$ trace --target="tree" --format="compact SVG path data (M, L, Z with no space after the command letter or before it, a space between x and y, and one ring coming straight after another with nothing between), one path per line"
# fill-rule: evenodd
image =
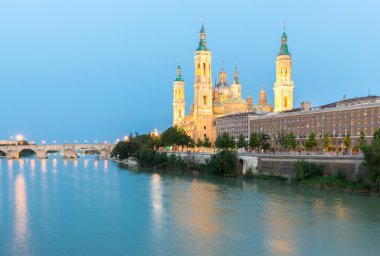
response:
M367 145L367 141L366 140L364 131L362 131L364 130L360 131L359 146L360 150L361 149L365 146Z
M316 139L316 135L314 133L310 133L308 138L306 142L305 141L305 146L307 150L314 150L318 145L318 143Z
M203 147L207 148L211 148L211 144L212 145L208 137L206 136L204 139L203 143Z
M253 132L250 137L249 143L249 147L252 149L256 149L260 147L260 141L259 134L257 132Z
M185 130L181 127L173 126L175 127L171 127L164 131L161 135L161 140L164 146L173 146L173 145L177 146L181 146L183 150L183 146L188 146L191 140L191 138L187 135Z
M260 136L260 146L262 150L266 153L267 149L268 151L270 147L269 139L270 141L270 137L269 135L265 133L261 133Z
M332 147L332 143L330 134L327 133L323 135L323 147L326 151L330 151Z
M346 152L348 149L351 145L351 141L350 134L348 134L344 137L343 141L343 145L345 149Z
M195 143L194 139L190 138L189 145L188 143L188 148L194 148L195 147Z
M121 160L126 159L127 159L135 154L141 145L134 139L127 141L121 141L116 144L111 153L111 157L116 157Z
M198 137L196 144L195 144L197 148L199 148L203 147L203 141L199 138Z
M285 132L283 130L279 131L275 134L275 136L276 141L278 141L280 143L281 147L285 149L286 147L286 140L287 136Z
M289 149L292 150L296 149L297 145L296 138L293 132L292 132L288 134L287 134L285 138L284 147L285 149Z
M209 174L219 176L236 176L237 174L238 160L236 153L234 151L228 150L223 149L223 150L213 155L210 161L206 166L206 170Z
M215 142L215 146L219 149L226 149L235 148L235 144L234 139L233 137L228 134L230 133L225 132L220 135L218 135Z
M248 143L247 143L243 134L240 134L238 138L237 144L236 145L238 149L242 148L246 148L248 145Z
M375 190L379 191L380 189L380 135L380 128L379 130L375 132L373 142L369 145L367 145L363 146L362 150L364 154L364 166L365 166L367 170L367 174L368 178L372 181L375 188Z

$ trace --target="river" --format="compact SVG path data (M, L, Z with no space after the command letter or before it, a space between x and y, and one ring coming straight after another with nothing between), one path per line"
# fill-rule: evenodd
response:
M261 181L248 181L232 178L211 178L150 171L128 170L111 161L95 161L89 157L76 160L23 158L19 160L9 160L2 158L0 164L0 255L277 255L380 255L380 197L361 196L338 192L314 190Z

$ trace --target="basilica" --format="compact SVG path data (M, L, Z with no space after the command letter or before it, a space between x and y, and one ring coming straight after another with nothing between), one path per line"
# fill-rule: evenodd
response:
M184 128L187 133L195 140L207 137L214 142L216 136L215 119L226 115L248 112L255 112L259 114L267 114L271 112L281 112L293 109L293 94L294 84L291 78L291 56L288 50L287 43L287 34L284 32L281 38L281 46L276 63L276 80L274 86L274 109L267 101L263 84L258 102L255 105L252 98L249 94L244 100L241 94L241 84L239 80L238 69L235 65L232 83L228 83L227 73L224 69L223 63L219 75L218 82L212 83L212 57L211 52L207 46L206 33L203 22L202 25L199 44L195 52L194 61L195 68L194 81L194 101L190 109L190 113L186 116L185 109L185 83L181 73L181 67L177 66L177 73L173 88L174 92L173 105L173 126L178 126Z

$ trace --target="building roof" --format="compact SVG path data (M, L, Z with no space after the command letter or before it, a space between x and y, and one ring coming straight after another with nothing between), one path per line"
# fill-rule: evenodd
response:
M335 102L320 106L319 108L322 109L328 108L332 108L344 106L348 106L366 104L378 102L380 101L380 97L379 96L371 95L369 96L352 98L348 99L344 99L340 101Z

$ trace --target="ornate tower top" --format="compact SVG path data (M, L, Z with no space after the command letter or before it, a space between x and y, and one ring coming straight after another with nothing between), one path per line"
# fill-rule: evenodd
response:
M239 84L238 71L237 65L235 63L234 76L233 83L235 84Z
M224 69L224 61L222 58L222 64L221 71L219 73L219 83L217 84L222 85L227 85L227 74Z
M184 81L181 75L181 66L179 65L178 64L176 77L175 81Z
M285 21L283 25L283 31L284 29L281 39L281 44L280 51L278 55L290 55L287 44L287 36L285 32Z
M204 26L204 20L202 17L202 26L200 32L200 36L199 47L198 45L197 51L208 51L209 49L207 48L206 33Z
M266 92L264 88L264 87L263 83L261 88L260 95L260 100L262 101L266 101Z

